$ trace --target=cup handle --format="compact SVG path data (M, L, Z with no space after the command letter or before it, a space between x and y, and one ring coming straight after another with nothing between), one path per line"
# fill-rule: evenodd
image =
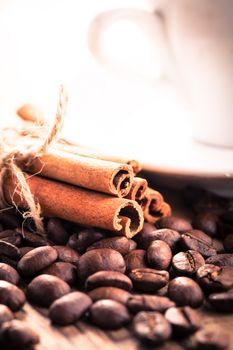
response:
M156 56L153 69L144 74L146 72L136 72L141 76L152 78L159 78L165 74L166 74L166 63L168 62L167 41L163 17L162 13L158 11L154 12L150 12L144 10L128 8L130 9L116 9L104 12L96 16L92 21L89 26L87 42L90 50L92 54L98 61L114 70L129 72L130 68L130 65L124 69L124 64L120 67L117 61L108 58L101 47L101 39L105 31L113 24L120 20L132 21L142 28L146 35L148 37L156 53L152 56ZM137 43L137 36L135 40Z

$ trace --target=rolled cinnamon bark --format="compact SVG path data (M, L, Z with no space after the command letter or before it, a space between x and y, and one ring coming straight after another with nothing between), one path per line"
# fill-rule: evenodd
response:
M139 177L134 177L132 186L126 198L139 201L143 199L145 195L145 193L148 187L148 183L147 180Z
M34 174L37 173L43 176L93 190L110 194L120 197L125 197L130 191L133 181L133 171L131 166L103 160L80 156L74 154L53 149L47 153L30 161L27 165L23 164L19 164L26 171Z
M138 201L142 208L145 220L150 223L155 223L161 216L160 211L164 202L164 200L161 194L157 191L150 188L149 187L146 191L142 200Z
M36 176L25 175L27 182L34 197L39 203L41 207L43 215L58 217L81 225L97 227L114 231L118 234L130 238L137 234L142 228L144 219L142 210L138 203L134 201L122 198L118 198L97 192L86 190L81 188ZM5 179L4 186L4 193L6 201L10 204L14 204L22 208L27 209L27 205L15 191L16 186L20 186L11 175Z
M135 175L142 169L141 165L137 160L133 159L129 159L118 157L111 155L103 153L99 153L98 151L64 140L60 140L56 145L56 148L60 150L82 156L109 161L122 164L126 164L130 165L133 169ZM46 121L41 110L37 107L31 104L26 104L18 108L17 113L19 117L26 121L32 122L36 122L41 124L47 125Z

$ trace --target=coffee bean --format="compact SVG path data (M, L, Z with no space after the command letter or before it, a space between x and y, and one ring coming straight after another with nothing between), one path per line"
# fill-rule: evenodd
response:
M197 280L200 285L206 290L209 292L219 292L227 290L233 287L233 267L221 267L216 265L206 264L198 269L197 274Z
M91 298L93 301L93 302L104 299L109 299L117 301L123 304L126 304L128 299L131 295L128 291L119 288L113 287L100 287L90 291L88 294Z
M129 248L128 252L130 252L137 249L137 243L132 239L127 240L129 241Z
M221 329L220 329L215 326L209 327L211 326L204 326L206 327L199 330L194 334L189 337L184 343L185 349L192 350L219 350L226 349L228 346L229 342L229 338L228 334Z
M146 268L147 266L146 255L146 251L141 249L137 249L130 252L124 257L126 266L126 272L128 273L134 269L137 268Z
M50 218L47 225L48 238L53 242L58 245L64 245L67 243L70 236L69 234L64 227L60 219L56 218Z
M172 256L172 252L168 244L163 241L159 240L156 240L151 243L147 250L147 260L149 265L154 268L159 270L163 270L168 269L169 266L171 262Z
M223 243L224 248L226 252L231 253L233 253L233 233L228 235L227 235L224 240Z
M4 241L0 240L0 255L4 255L15 260L19 259L20 257L20 252L18 248L12 244Z
M143 249L147 249L147 248L152 241L154 240L153 235L153 231L155 231L155 226L149 223L145 222L144 222L142 230L134 237L134 240L137 242L138 246L139 247Z
M34 249L34 247L30 247L24 246L26 247L20 247L19 249L21 258L27 253L32 250Z
M217 234L217 229L218 215L215 214L210 212L202 212L197 215L196 216L193 221L193 227L195 227L197 229L204 231L204 232L212 237L216 236Z
M139 294L141 295L134 295L130 296L127 302L127 306L131 312L136 313L142 311L157 311L162 313L166 311L168 309L175 306L175 303L168 298L166 297L157 296L153 295Z
M224 250L223 242L220 240L216 238L213 238L212 243L214 249L216 249L217 253L220 254L225 253L225 248Z
M18 261L15 260L3 255L1 255L0 258L0 262L4 263L14 268L15 269L17 269Z
M56 245L52 247L55 249L56 249L58 256L57 260L60 261L75 264L73 265L77 265L78 261L80 257L78 253L73 249L67 246L60 246Z
M11 266L4 263L0 263L0 280L4 280L9 282L15 285L18 285L20 278L18 272L12 267Z
M129 291L133 288L131 280L127 277L127 276L120 272L115 271L111 271L111 273L108 272L110 271L99 271L89 276L86 281L85 286L87 290L89 290L104 286L110 286L115 287Z
M115 236L117 237L112 237L99 240L91 245L87 248L87 251L98 248L110 248L119 252L120 254L125 255L128 253L129 249L129 241L126 237L122 236Z
M9 321L13 320L14 316L14 315L10 309L5 305L4 304L0 304L0 327L1 327L3 323Z
M230 290L230 291L219 293L210 294L208 298L208 301L215 310L219 312L226 312L230 313L233 312L233 290Z
M216 250L213 247L211 238L203 232L198 230L192 230L181 235L181 239L180 243L181 247L185 250L195 250L199 252L203 257L207 257L212 256L217 254Z
M163 342L167 340L171 337L172 331L171 327L169 323L163 315L157 312L152 312L141 311L134 317L132 327L134 335L140 339L147 342L155 344Z
M143 268L139 269L135 269L130 272L129 276L133 283L134 288L141 291L146 292L153 292L161 288L167 284L169 280L169 274L167 271L151 269L149 268Z
M99 249L95 249L87 252L81 256L79 260L77 265L78 271L78 276L80 280L84 282L87 278L89 276L98 271L104 270L109 271L116 271L124 273L125 271L125 263L123 258L121 254L116 251L112 249L106 248L101 248Z
M187 250L189 251L177 253L173 258L172 261L172 266L175 272L180 275L185 275L190 276L196 273L199 268L205 264L205 261L201 254L194 250Z
M43 274L47 274L59 277L67 283L71 285L75 284L77 281L77 269L73 264L64 262L55 262L47 268L42 271Z
M71 235L68 241L68 246L72 248L78 252L79 253L84 253L89 246L95 242L101 239L105 238L105 233L100 230L99 230L92 228L86 228L88 229L83 229L78 233Z
M52 303L49 309L49 317L53 323L64 326L67 325L72 324L78 321L82 316L90 307L92 303L91 298L87 295L83 293L79 292L74 292L67 294L56 300Z
M196 213L207 212L212 213L217 215L221 215L228 209L229 205L229 201L225 198L223 198L212 193L205 191L202 195L198 196L193 204L193 209Z
M96 302L91 306L90 311L90 317L91 321L99 327L106 329L117 329L122 327L128 323L129 323L130 319L130 315L127 309L124 305L117 301L109 299L103 299L105 300L100 300Z
M19 247L20 246L22 241L21 236L16 232L18 231L12 230L5 230L1 232L0 233L0 240L3 241L7 242L14 245L15 246Z
M21 220L17 215L16 211L13 209L14 210L9 210L1 211L0 214L0 218L1 222L3 225L5 229L14 229L21 226Z
M39 342L39 337L37 333L23 321L15 320L10 320L12 321L5 322L2 326L0 334L0 340L1 348L4 349L9 350L30 349Z
M2 280L0 280L0 304L3 304L9 307L12 311L16 311L20 309L24 304L26 299L25 296L24 292L16 286L9 282Z
M217 254L219 255L209 257L206 261L206 264L212 264L220 266L229 266L233 267L233 254L227 253L229 254Z
M28 230L24 229L25 230L19 229L15 230L20 234L21 234L22 240L25 245L33 247L37 247L46 246L50 244L50 242L44 237L36 233L33 233Z
M27 294L30 300L34 303L40 306L45 307L49 307L54 300L55 300L69 293L70 293L70 288L68 284L61 279L55 276L44 274L36 277L30 282L27 288Z
M162 297L167 296L168 290L168 285L165 285L165 286L157 290L156 293L157 296L164 296Z
M177 231L180 233L183 233L192 230L192 226L190 222L187 220L183 218L174 216L170 216L168 217L163 217L159 220L157 221L156 226L156 227L161 229L165 228Z
M178 277L169 282L168 287L168 297L172 300L179 306L183 306L187 305L196 308L202 305L204 298L203 292L202 291L198 284L190 278L181 276L183 277Z
M174 333L179 336L185 336L189 334L193 333L201 327L201 319L199 313L195 310L189 307L189 306L186 306L182 307L173 307L168 309L165 313L165 317L169 322L172 326Z
M35 275L38 272L52 264L57 258L57 250L49 246L44 246L42 247L38 247L30 251L22 257L18 263L18 270L22 275L29 276Z

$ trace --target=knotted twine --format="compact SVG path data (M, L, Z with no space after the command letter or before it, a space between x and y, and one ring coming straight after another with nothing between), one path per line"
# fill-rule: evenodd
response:
M22 213L24 220L29 218L33 219L37 231L43 234L44 230L43 219L39 202L33 196L28 185L23 172L19 165L20 164L28 165L36 158L44 155L51 146L53 144L58 141L66 115L68 98L63 85L60 88L56 114L54 121L49 129L47 125L39 126L36 125L32 127L19 129L13 128L6 128L2 130L0 140L0 211L2 211L13 207L9 207L9 203L6 202L4 195L4 180L6 176L13 176L16 180L16 185L14 192L11 196L12 202L16 209L19 210L13 199L15 194L19 195L21 199L27 203L28 210ZM15 149L15 146L12 142L12 138L14 134L23 135L25 143L19 148ZM42 142L35 147L35 138L33 141L33 136L36 136ZM30 175L32 177L38 174L37 173Z

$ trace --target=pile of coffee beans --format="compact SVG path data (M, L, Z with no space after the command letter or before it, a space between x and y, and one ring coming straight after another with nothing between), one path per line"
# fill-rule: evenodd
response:
M26 299L34 305L48 309L48 316L54 325L64 326L72 324L82 319L104 329L116 329L127 326L135 337L148 344L160 344L172 338L180 342L187 349L225 349L228 345L228 335L216 327L212 328L202 325L198 308L211 308L218 312L233 312L233 202L203 191L189 188L185 193L184 199L187 206L191 208L193 215L191 220L173 216L162 218L154 225L145 223L142 231L132 239L119 236L115 236L113 232L98 229L77 227L71 223L54 218L45 219L47 235L43 236L31 231L31 222L22 230L21 218L13 210L7 210L0 213L0 348L8 350L31 348L39 342L39 336L24 322L15 318L14 313L23 307Z

